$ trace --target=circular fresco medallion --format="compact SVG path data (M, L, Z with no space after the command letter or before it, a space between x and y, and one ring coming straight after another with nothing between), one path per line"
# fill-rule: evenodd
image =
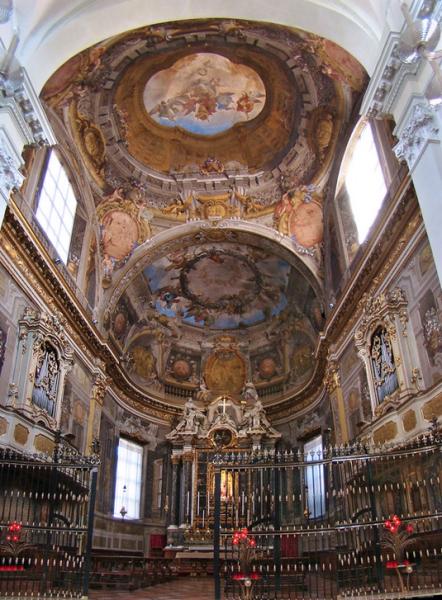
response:
M245 384L246 370L244 359L236 352L232 350L219 350L211 354L208 359L205 367L204 380L210 390L228 394L240 393Z
M228 130L237 123L251 120L260 114L265 104L266 94L264 85L258 74L251 68L243 64L238 64L219 54L200 52L180 58L170 67L156 73L148 80L144 89L143 99L147 114L159 124L168 127L179 127L191 133L199 135L214 135Z
M276 364L273 358L267 357L260 361L258 368L259 373L262 379L271 379L275 375L276 369Z
M116 336L121 336L125 333L127 325L127 317L125 313L121 311L120 311L115 314L113 326L113 330Z
M186 380L191 376L192 372L192 367L190 363L186 360L182 359L176 359L172 365L172 369L171 370L175 378L182 380Z
M321 242L323 238L323 212L322 208L318 203L314 202L303 202L290 216L290 232L294 237L296 242L302 246L309 248Z
M105 214L102 220L102 241L104 253L118 260L125 258L133 249L137 241L139 235L137 222L127 213L119 210L114 210Z
M156 375L155 363L155 359L150 349L144 346L136 346L132 348L131 353L133 361L133 369L136 375L145 380L149 380Z

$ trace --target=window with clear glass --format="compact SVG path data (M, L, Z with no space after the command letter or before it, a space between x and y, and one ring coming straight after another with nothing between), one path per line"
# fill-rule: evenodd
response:
M325 493L324 468L322 464L315 464L305 468L305 488L306 502L308 514L308 518L318 518L324 515L325 511ZM322 436L320 435L304 443L304 452L307 462L321 461L323 457Z
M116 480L115 489L114 516L132 519L136 519L140 518L140 510L142 475L143 446L120 437L118 448Z
M351 207L358 232L358 240L361 244L365 239L371 226L375 220L387 191L386 184L374 138L371 126L368 122L361 130L356 140L352 140L352 151L345 175L345 183L350 200Z
M77 204L75 196L65 170L54 151L51 151L39 198L36 214L36 218L63 262L67 262Z

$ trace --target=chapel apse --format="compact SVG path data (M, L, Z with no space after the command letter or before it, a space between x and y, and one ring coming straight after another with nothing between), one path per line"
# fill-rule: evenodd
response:
M233 360L238 377L230 392L235 395L246 380L252 380L267 407L289 398L294 411L309 400L321 384L325 352L321 331L324 323L323 270L323 211L334 185L334 161L346 142L354 109L368 81L360 64L337 44L307 32L266 23L215 19L160 24L127 32L102 42L70 59L50 79L40 93L51 120L64 127L66 141L86 168L97 227L90 249L87 277L94 294L98 329L120 357L120 382L128 395L127 378L150 401L180 406L206 384L218 390L223 356ZM74 273L79 258L71 253L67 267Z

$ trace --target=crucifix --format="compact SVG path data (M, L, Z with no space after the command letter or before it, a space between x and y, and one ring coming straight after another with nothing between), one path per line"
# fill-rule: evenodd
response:
M223 410L222 411L224 415L226 411L226 398L227 397L223 396L222 401L222 406Z

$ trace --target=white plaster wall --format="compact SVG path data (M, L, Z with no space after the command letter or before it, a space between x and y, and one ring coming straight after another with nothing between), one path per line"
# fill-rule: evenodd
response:
M273 2L265 0L192 0L75 0L15 0L15 22L19 28L21 41L16 56L29 73L37 93L53 72L68 59L80 51L106 38L137 27L170 21L198 18L226 18L264 21L301 28L333 40L354 55L371 74L377 61L385 31L397 21L397 10L392 10L391 0L277 0Z

